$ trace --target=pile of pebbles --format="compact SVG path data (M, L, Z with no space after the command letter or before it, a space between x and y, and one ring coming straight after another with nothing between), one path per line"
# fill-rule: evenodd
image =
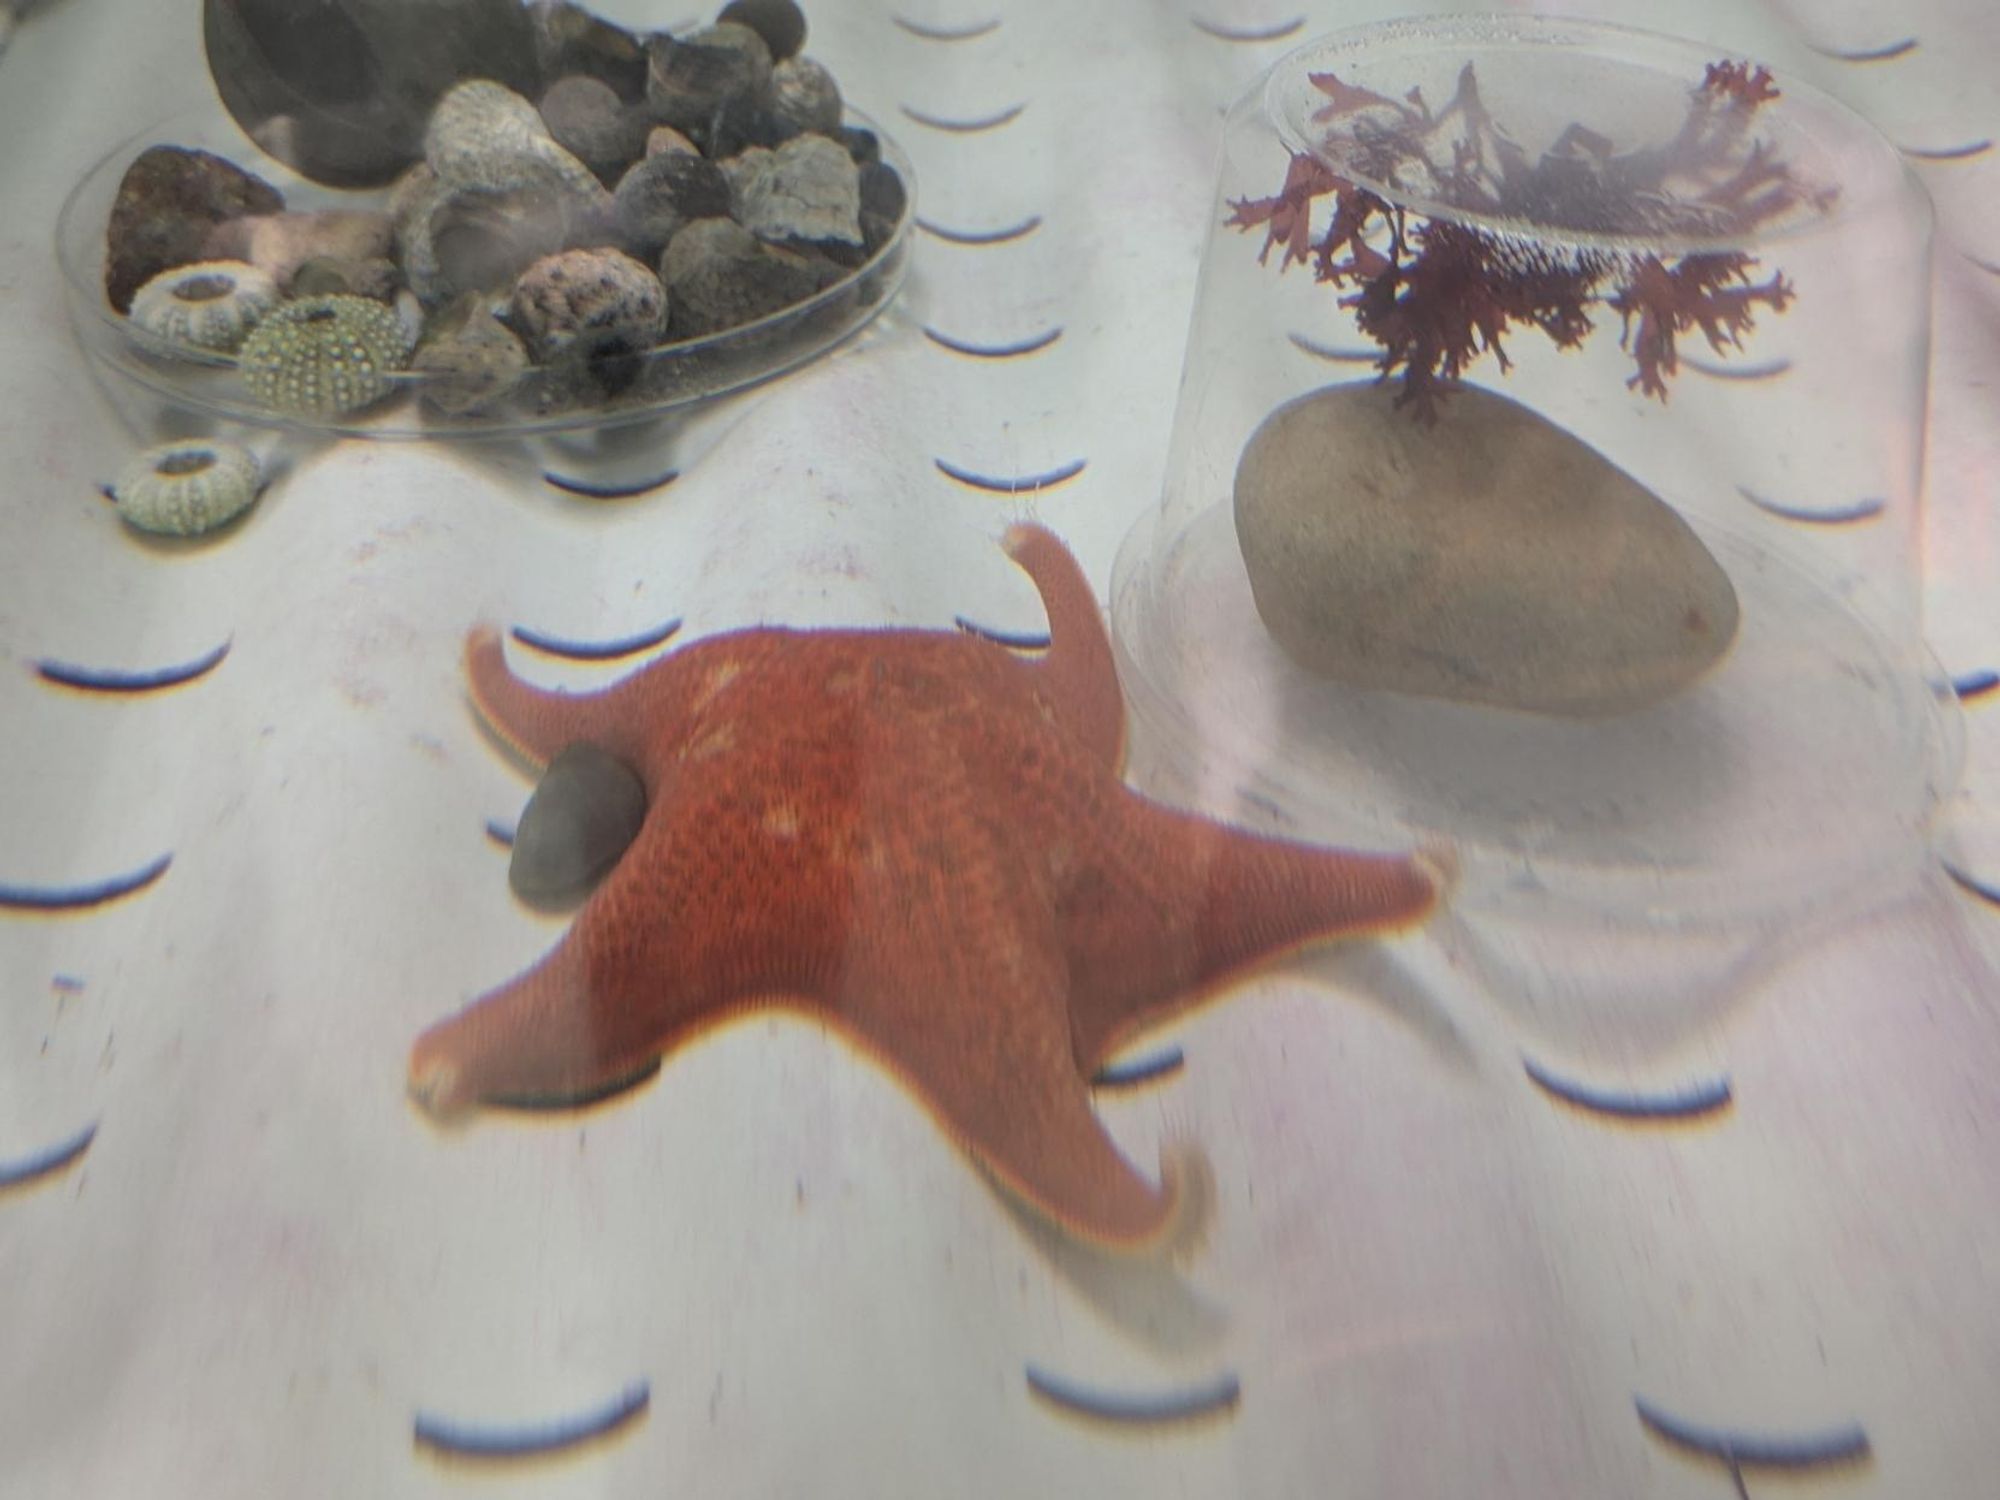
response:
M420 158L399 172L382 208L291 211L274 187L221 156L163 145L140 154L123 178L108 223L104 292L155 349L212 361L233 355L256 402L282 414L322 419L362 409L391 393L404 370L429 406L454 419L642 404L666 393L649 380L650 352L723 333L777 314L851 278L893 239L908 209L905 185L871 132L845 124L841 90L827 68L802 54L807 25L794 0L732 0L714 24L683 34L632 35L567 2L531 6L536 98L486 76L455 81L440 92L423 123Z

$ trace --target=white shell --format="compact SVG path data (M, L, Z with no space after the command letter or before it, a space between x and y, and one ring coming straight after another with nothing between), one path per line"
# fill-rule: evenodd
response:
M111 490L122 519L139 530L165 535L194 536L224 525L246 510L260 493L261 471L254 455L235 445L202 441L181 441L155 447L138 454L114 482Z
M279 300L279 292L269 273L242 261L208 261L175 267L148 280L134 294L127 314L133 324L168 342L215 352L233 352L256 324Z

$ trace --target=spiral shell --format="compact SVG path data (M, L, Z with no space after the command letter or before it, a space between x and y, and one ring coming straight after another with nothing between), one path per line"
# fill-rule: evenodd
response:
M178 266L151 278L133 294L128 315L134 325L167 342L215 352L232 352L279 300L278 289L269 274L243 261L217 260Z
M267 316L242 344L239 357L243 377L253 397L273 410L320 419L359 410L384 396L391 389L390 373L402 367L412 349L409 334L395 311L376 301L352 295L336 294L288 302Z
M170 536L195 536L224 525L245 511L258 496L262 475L254 455L235 445L196 440L170 443L142 451L118 477L110 489L122 519L139 530Z

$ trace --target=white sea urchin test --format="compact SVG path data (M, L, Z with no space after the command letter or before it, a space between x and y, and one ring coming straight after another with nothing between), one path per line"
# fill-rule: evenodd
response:
M137 529L162 535L195 536L222 526L246 510L256 498L261 486L261 471L254 455L235 445L196 440L163 444L140 453L120 474L110 489L122 519Z
M127 316L135 326L169 343L218 352L232 352L279 299L278 289L269 274L244 261L216 260L178 266L151 278L134 293Z

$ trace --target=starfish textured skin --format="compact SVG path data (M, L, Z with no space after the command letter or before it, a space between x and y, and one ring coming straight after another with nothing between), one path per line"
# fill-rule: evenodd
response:
M479 627L468 638L465 667L475 708L502 739L539 766L573 743L589 742L632 765L648 791L645 825L558 945L535 966L422 1034L410 1056L409 1091L437 1119L454 1119L478 1105L585 1099L649 1071L680 1044L755 1007L784 1006L828 1024L899 1078L973 1160L1027 1205L1084 1241L1137 1251L1176 1241L1199 1195L1200 1157L1165 1152L1157 1186L1123 1158L1092 1112L1088 1081L1120 1046L1202 1001L1252 966L1314 943L1417 923L1437 903L1445 873L1431 857L1354 854L1261 837L1147 801L1121 781L1125 708L1096 599L1080 568L1053 533L1015 525L1004 545L1042 593L1051 645L1027 655L963 632L748 629L681 647L600 693L571 695L534 688L510 673L498 632Z

